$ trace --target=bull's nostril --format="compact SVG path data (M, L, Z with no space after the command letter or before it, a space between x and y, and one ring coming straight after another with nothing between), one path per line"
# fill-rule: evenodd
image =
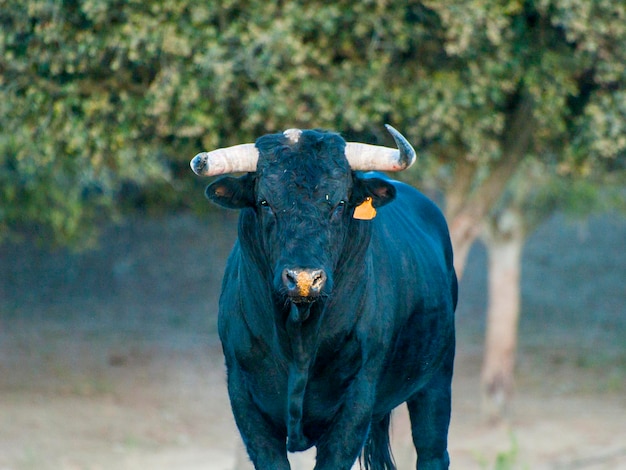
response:
M283 285L286 287L289 292L294 291L297 287L297 283L298 275L296 270L285 269L282 274Z
M287 268L282 271L282 283L288 294L295 297L310 297L319 295L326 282L327 278L326 273L320 269L303 269L297 268L291 269Z
M325 283L326 279L326 273L322 270L316 270L311 273L312 282L311 283L311 289L317 293L322 289Z

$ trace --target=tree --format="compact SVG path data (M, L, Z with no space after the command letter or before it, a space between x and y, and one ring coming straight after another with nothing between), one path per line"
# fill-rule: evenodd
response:
M528 173L528 159L536 158L542 165L543 171L554 175L556 171L575 177L583 177L624 168L625 153L626 79L622 66L624 42L626 6L605 2L468 2L434 2L430 4L442 22L446 37L446 59L461 62L445 73L441 84L427 83L440 92L430 106L446 127L438 130L440 136L451 136L445 141L433 139L432 150L439 153L441 181L446 197L446 211L454 247L457 272L461 277L467 254L476 237L483 235L489 254L489 304L482 381L485 410L493 417L500 417L512 391L520 304L519 299L520 260L525 237L570 191L561 191L529 207L538 190L519 183L519 178L534 181L545 192L546 187L570 188L554 182L539 182ZM524 175L511 182L516 173Z
M574 171L581 171L601 159L613 159L624 146L624 75L625 7L621 2L576 0L499 0L403 2L388 0L323 4L304 1L277 3L229 0L225 2L90 0L5 2L0 12L0 84L3 93L0 148L3 209L0 230L7 235L23 219L45 227L61 241L73 241L97 214L112 205L124 184L132 181L144 186L189 180L185 162L199 150L251 139L263 133L294 126L332 128L350 137L375 142L386 139L381 125L387 121L402 129L426 157L412 175L430 178L436 168L447 191L447 208L460 274L470 245L479 233L480 223L496 202L520 161L530 152L561 160Z
M504 415L512 393L518 334L520 306L521 257L527 229L524 218L518 207L512 205L491 216L485 225L482 237L487 248L488 260L488 301L484 356L481 376L483 413L491 420L497 420Z
M520 299L521 257L526 238L543 222L557 211L564 212L572 218L582 218L594 213L625 210L623 184L626 173L622 171L611 171L605 168L585 176L558 173L558 169L535 159L527 159L507 186L507 190L485 222L481 236L488 253L488 298L486 335L481 378L484 411L486 416L494 421L505 416L513 391L519 319L521 310Z
M604 159L616 160L625 148L626 79L622 65L625 61L623 47L626 43L626 5L616 2L564 0L560 1L458 2L448 1L428 3L440 20L444 38L445 62L455 63L449 69L438 64L427 84L436 91L428 95L430 114L425 113L420 121L428 132L434 125L440 138L431 147L446 157L447 171L443 182L446 188L448 217L457 261L457 271L462 275L465 258L485 219L498 202L511 178L525 158L534 154L549 162L561 161L561 168L576 173L588 172Z
M133 17L128 18L128 10L115 8L115 2L64 2L42 1L11 2L3 1L0 10L0 84L2 91L0 126L3 130L0 140L0 237L15 235L25 226L49 241L65 244L84 244L94 235L91 228L99 213L112 210L115 195L127 180L144 184L167 176L164 153L155 148L154 121L144 113L154 98L144 93L154 72L153 57L143 58L140 53L148 40L138 27L131 42Z

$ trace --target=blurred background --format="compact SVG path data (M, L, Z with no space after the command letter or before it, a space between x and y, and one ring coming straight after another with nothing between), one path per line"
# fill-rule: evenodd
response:
M202 193L207 181L192 174L187 163L199 151L255 140L258 136L292 127L334 129L348 140L393 145L382 124L391 123L415 145L419 161L399 177L430 195L446 213L462 288L457 316L458 342L450 448L454 469L626 469L626 25L626 3L606 0L518 0L317 2L73 0L0 0L0 469L223 469L246 468L226 396L222 355L216 333L217 302L224 262L236 236L236 213L210 208ZM405 417L400 410L392 428L399 469L414 468ZM294 456L294 468L312 468L311 455Z

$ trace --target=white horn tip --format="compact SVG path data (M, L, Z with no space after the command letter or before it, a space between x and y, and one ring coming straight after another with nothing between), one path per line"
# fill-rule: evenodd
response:
M288 129L283 132L283 134L286 138L290 140L292 144L294 144L298 142L302 133L302 130L294 128L290 129Z

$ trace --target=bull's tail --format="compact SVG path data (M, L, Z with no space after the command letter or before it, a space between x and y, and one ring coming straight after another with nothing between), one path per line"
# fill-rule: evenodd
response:
M379 422L372 422L369 434L364 447L360 461L361 467L365 470L396 470L391 451L389 435L390 413L388 413Z

